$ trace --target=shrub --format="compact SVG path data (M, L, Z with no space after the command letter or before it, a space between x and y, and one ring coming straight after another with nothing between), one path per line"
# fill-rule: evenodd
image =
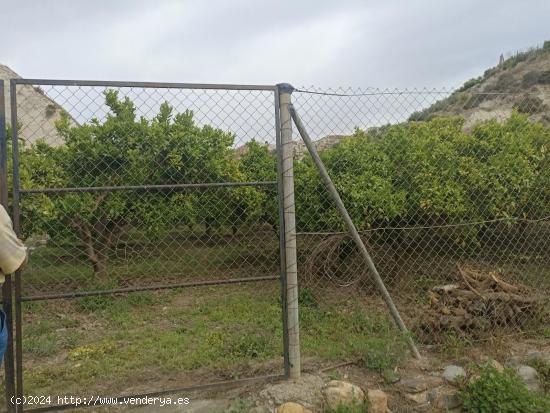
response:
M539 82L539 84L543 84L550 85L550 70L547 70L540 73Z
M550 394L550 362L540 358L534 358L527 363L527 364L534 368L538 372L543 389L546 394Z
M339 145L321 152L325 165L358 229L363 230L395 225L405 222L409 225L426 225L443 220L453 222L501 219L526 215L534 219L548 215L550 211L546 196L550 196L547 180L549 176L545 166L549 160L550 133L542 124L530 122L526 116L515 113L505 122L489 121L477 124L468 132L463 131L463 118L435 118L429 121L389 126L374 140L367 131L358 130ZM301 232L345 229L341 219L329 198L310 157L306 156L303 161L296 162L295 169L297 226ZM478 228L470 228L470 232L441 230L438 234L455 243L476 245Z
M491 99L489 97L494 95L485 94L481 93L482 94L474 94L469 97L464 104L462 108L466 110L471 109L478 107L483 101Z
M512 90L515 85L515 80L514 76L510 73L504 73L499 76L499 77L496 83L492 89L493 90L497 92L509 91L511 88Z
M485 71L483 75L483 78L486 79L490 77L494 74L498 72L499 69L496 67L491 68L486 70Z
M340 404L335 408L325 408L322 413L363 413L368 411L368 404L365 400L365 402L354 402L351 404Z
M533 114L542 112L546 106L542 100L538 97L534 96L525 96L521 101L514 104L514 108L520 113L527 114Z
M313 293L310 288L305 287L299 288L298 301L301 307L317 307L318 305L317 299L315 297Z
M523 76L522 83L524 87L530 87L537 84L550 84L550 69L545 71L531 71L527 73Z
M528 390L520 379L513 370L507 369L502 372L500 372L490 366L483 366L480 373L480 377L465 386L460 393L463 403L463 407L466 412L479 413L491 412L508 413L541 413L549 411L550 407L550 400L546 397L536 394Z
M463 84L463 86L458 89L457 92L462 92L467 90L478 84L482 83L483 79L484 78L480 76L480 77L470 79Z

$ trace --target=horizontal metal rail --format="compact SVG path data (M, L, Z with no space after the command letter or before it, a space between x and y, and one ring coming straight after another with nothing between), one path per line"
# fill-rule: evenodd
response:
M152 397L156 397L178 393L184 393L188 394L193 392L224 388L229 388L240 385L253 383L274 382L286 379L284 375L266 375L256 377L240 379L222 381L186 387L176 388L167 390L131 395L112 397L100 397L100 399L115 399L121 403L116 405L120 407L125 405L124 401L131 399L142 399ZM77 408L97 407L108 404L104 403L81 404L80 405L72 404L58 405L31 409L25 409L25 412L37 412L58 411ZM137 405L127 404L130 406L135 406Z
M253 85L231 84L218 84L196 83L160 82L123 81L80 80L44 79L37 79L19 78L13 80L15 84L40 85L63 86L117 87L130 88L134 87L145 88L163 88L186 89L203 89L226 90L246 90L269 91L277 91L276 85Z
M166 284L146 286L140 286L105 290L83 291L78 291L66 293L26 296L21 296L20 302L31 301L36 301L60 299L67 299L91 296L105 295L136 292L143 291L149 291L169 289L184 288L204 286L259 282L277 280L281 279L279 275L273 275L275 276L253 277L229 279L206 280L182 283Z
M88 187L71 187L49 188L40 188L20 189L19 193L24 194L47 193L91 192L104 192L125 191L129 190L134 191L150 191L168 189L184 189L222 187L266 186L277 185L277 181L254 181L252 182L225 182L203 183L175 184L145 185L132 185L110 186Z

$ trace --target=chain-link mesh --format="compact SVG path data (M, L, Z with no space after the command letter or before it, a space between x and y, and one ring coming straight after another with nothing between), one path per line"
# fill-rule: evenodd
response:
M280 270L277 185L276 128L273 90L237 90L18 84L17 90L19 205L21 233L32 253L22 276L22 296L37 299L50 295L221 282L276 278ZM547 92L503 93L453 93L447 90L325 90L306 88L293 91L293 101L381 275L416 340L435 344L447 335L475 339L496 334L534 331L548 327L548 297L550 274L549 96ZM281 343L280 301L275 282L167 291L116 296L96 295L73 300L23 303L23 343L25 380L36 395L55 390L47 384L48 377L72 377L77 389L104 390L96 375L106 375L105 385L118 391L141 391L149 380L129 381L138 370L160 379L179 369L196 379L237 377L274 371L272 361L282 359L274 343ZM386 349L395 331L374 285L298 134L295 130L294 166L301 336L301 349L308 363L310 355L341 359L365 345Z
M550 173L550 95L546 93L476 93L439 90L319 89L311 87L299 89L293 93L293 103L322 158L383 279L414 335L422 342L436 343L451 335L460 338L477 339L501 333L509 334L548 328L548 294L550 287ZM354 296L376 296L376 289L367 268L326 190L299 134L295 129L295 162L296 212L300 285L329 300L340 296L340 305L344 305Z
M282 373L283 351L280 279L280 258L274 87L234 89L154 86L83 86L45 83L40 85L18 84L16 96L18 149L15 158L13 141L9 146L10 187L15 186L19 202L11 198L16 224L31 256L21 275L24 393L35 395L92 394L98 395L137 394L222 380Z
M23 279L23 294L61 292L189 282L199 279L209 280L277 275L278 261L276 162L270 155L274 150L275 138L273 91L210 90L157 88L122 88L19 85L17 104L19 124L19 167L21 195L21 230L33 253Z

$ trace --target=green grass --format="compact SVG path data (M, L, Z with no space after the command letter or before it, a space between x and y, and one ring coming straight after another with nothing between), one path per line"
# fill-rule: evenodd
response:
M24 346L26 361L33 367L26 369L25 381L27 394L46 394L70 386L76 390L99 384L123 381L136 373L145 374L152 371L155 375L178 373L208 367L223 369L251 360L265 360L279 357L282 346L280 322L281 318L276 296L262 295L257 300L253 290L224 297L222 288L211 295L206 292L187 291L193 307L177 306L178 294L174 292L164 293L134 293L119 297L103 296L80 298L64 309L64 318L46 316L56 309L53 303L46 303L46 313L42 309L25 308L24 312L33 322L25 327ZM71 330L61 326L68 324L72 326ZM54 383L46 378L57 378ZM53 363L59 356L62 361Z
M513 413L541 413L550 411L550 397L529 391L514 371L510 369L506 369L501 373L489 365L481 367L478 378L464 385L460 393L463 403L463 410L467 412L478 413L490 412Z
M161 292L141 292L115 296L96 296L69 300L24 303L24 337L25 393L35 395L93 392L104 394L127 391L129 384L164 382L169 377L175 380L189 378L189 374L220 376L224 378L237 378L258 373L257 367L266 369L263 373L280 372L282 368L282 326L278 283L255 284L173 290ZM362 356L376 369L391 365L399 361L392 346L395 333L390 319L382 313L364 308L358 301L337 305L316 298L312 291L301 292L302 355L323 360L346 360L352 357Z
M30 395L91 394L114 395L147 384L149 390L208 381L282 372L282 320L279 285L275 281L268 283L204 287L84 297L71 300L24 302L23 310L24 391ZM229 247L222 245L184 245L164 256L156 251L143 248L123 260L118 252L111 262L109 279L97 280L83 257L62 245L40 249L31 257L31 266L24 271L24 292L32 282L47 289L40 292L53 293L59 284L62 291L108 289L124 286L130 275L141 276L140 285L162 283L164 274L181 274L187 280L234 276L271 275L277 273L277 242L261 245L236 244ZM299 294L301 330L301 351L304 358L332 362L361 359L364 367L374 370L390 381L392 372L405 353L405 346L385 308L378 305L376 300L360 301L354 293L338 300L329 290L325 296L303 287ZM450 340L448 348L460 353L460 343ZM426 288L432 283L431 279L425 279Z
M32 286L32 291L45 290L50 293L52 283L59 289L71 291L111 288L130 282L143 281L139 284L162 283L166 280L177 280L186 281L199 279L209 279L235 277L257 276L277 274L278 268L278 240L272 235L258 239L232 238L228 240L222 237L208 243L204 240L196 239L179 242L173 239L165 239L155 243L147 243L138 245L122 244L112 253L108 263L108 281L111 285L95 281L92 267L81 250L69 244L60 243L33 251L29 263L24 272L24 285Z
M534 368L538 372L542 389L544 393L550 396L550 361L540 358L533 358L526 363Z

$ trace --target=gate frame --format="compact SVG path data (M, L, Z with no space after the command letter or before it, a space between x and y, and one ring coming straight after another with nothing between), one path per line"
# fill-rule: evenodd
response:
M13 300L12 279L11 274L4 274L5 279L2 288L2 305L5 316L5 326L8 332L8 339L6 351L4 356L5 386L6 407L8 412L11 413L15 411L13 400L15 393L15 365L12 316L13 312ZM0 203L8 212L8 191L9 191L7 178L8 174L7 167L7 146L6 125L4 81L0 79Z
M288 131L289 125L282 126L281 118L291 121L288 109L290 94L284 84L276 85L254 85L116 81L28 79L10 79L10 91L11 125L17 125L17 85L39 85L52 86L136 88L150 89L233 90L268 91L273 92L277 169L277 180L260 182L238 182L161 185L123 186L119 187L24 189L20 189L18 134L17 127L12 128L13 218L14 229L17 235L21 236L20 215L20 204L21 194L30 193L39 193L94 192L98 190L114 191L119 190L147 190L159 188L250 186L276 185L279 217L279 253L280 267L278 276L259 277L224 280L212 280L178 284L123 288L118 289L29 296L21 296L21 270L16 271L14 280L15 290L15 358L13 352L13 346L8 345L6 360L12 364L6 363L6 402L9 412L32 412L61 410L77 407L74 404L58 405L24 410L23 404L13 402L7 397L15 396L23 401L22 306L22 302L31 301L80 297L94 295L103 295L150 290L168 289L206 285L217 285L274 280L280 279L281 306L283 333L283 361L284 373L250 378L216 382L141 394L113 397L116 399L152 397L169 394L227 387L246 383L278 380L299 377L301 369L299 353L299 346L290 351L288 317L297 314L297 285L295 277L288 282L287 252L296 255L295 234L289 245L287 237L295 232L295 227L288 227L289 200L292 205L292 216L294 212L294 193L287 193L290 181L293 189L293 176L285 173L284 165L288 165L288 155L286 161L283 147L291 148L291 135ZM11 316L11 277L7 275L3 291L3 305ZM7 167L7 158L5 127L0 132L0 159ZM0 126L2 126L2 114L4 109L3 82L0 82ZM296 300L292 300L293 305L289 305L287 284L296 296ZM7 317L11 341L14 335L11 319ZM0 193L4 193L7 207L7 179L6 184L0 188ZM293 324L294 336L297 336L299 325ZM294 242L294 251L288 249ZM89 407L93 405L80 405L79 407ZM7 174L6 167L1 172Z

